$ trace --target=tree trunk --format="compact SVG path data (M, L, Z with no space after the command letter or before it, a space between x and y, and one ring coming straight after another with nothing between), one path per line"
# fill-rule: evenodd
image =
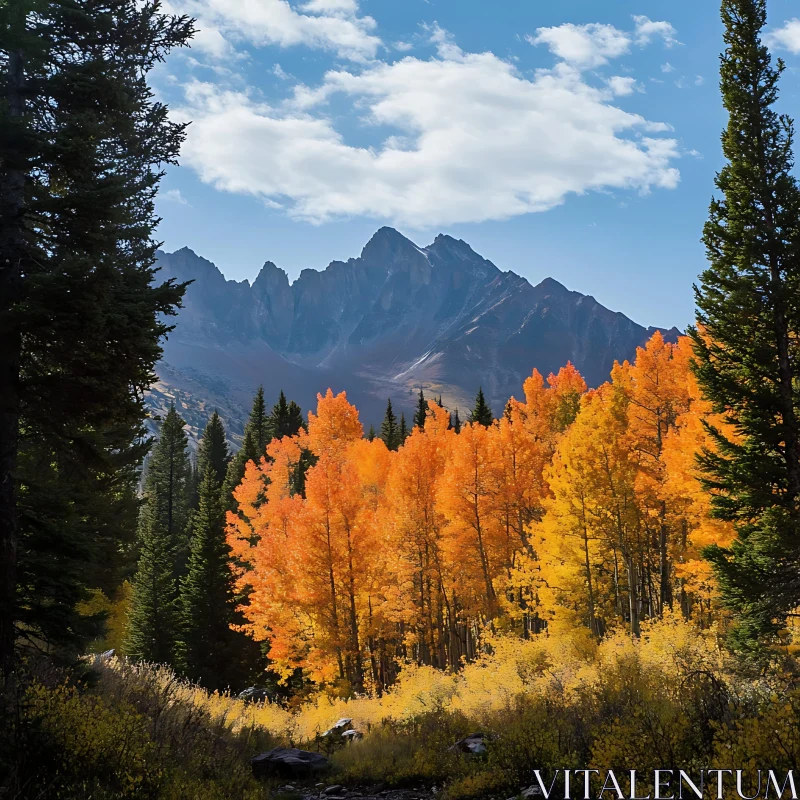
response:
M630 629L632 636L639 637L641 633L640 629L639 614L639 604L637 580L634 563L632 556L626 556L625 561L628 584L629 599Z
M588 541L589 541L587 526L584 519L583 526L584 555L588 594L589 616L590 630L593 635L598 636L596 620L594 594L591 570Z

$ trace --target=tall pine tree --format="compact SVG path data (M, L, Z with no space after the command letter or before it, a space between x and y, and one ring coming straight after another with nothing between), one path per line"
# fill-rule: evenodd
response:
M188 454L188 441L182 420L173 405L164 419L158 440L148 461L145 476L137 539L139 554L137 570L133 582L127 651L132 657L149 661L171 663L174 658L178 619L177 595L180 578L185 572L189 548L187 531L189 519L191 469Z
M174 663L179 627L178 585L175 567L175 548L162 523L165 512L165 497L159 496L147 500L141 512L138 537L139 553L138 567L133 580L127 639L125 643L126 654L135 659L156 663L170 664Z
M248 422L255 447L259 458L263 455L267 445L272 438L272 428L270 415L267 413L263 386L260 386L256 393Z
M197 453L197 482L198 490L207 466L211 467L216 479L221 486L226 476L228 465L231 459L224 426L217 412L214 411L203 433Z
M402 442L397 420L392 407L390 398L387 403L387 407L384 419L381 428L381 437L384 443L389 450L397 450Z
M428 407L428 404L424 396L424 391L420 389L417 406L413 419L413 425L424 430Z
M156 444L146 466L143 494L145 504L151 504L158 509L156 522L168 537L175 554L177 574L183 573L188 555L188 525L191 507L191 467L188 449L188 438L184 429L185 423L172 405L163 422Z
M180 631L176 657L177 663L184 674L211 689L221 689L230 685L237 657L234 639L236 635L229 627L235 618L235 605L232 574L229 565L230 551L226 541L225 512L220 491L221 485L218 474L210 462L206 461L202 471L199 489L199 507L193 516L191 549L187 574L180 587Z
M722 0L725 49L721 62L721 90L730 121L721 139L726 163L715 180L721 196L712 201L704 237L709 263L696 290L698 329L693 332L698 380L717 413L724 414L738 432L735 443L710 427L717 449L701 456L716 515L736 523L737 538L730 549L712 547L705 553L715 567L724 603L737 614L733 645L746 649L783 626L788 611L800 605L800 316L800 189L792 173L793 121L775 112L782 61L775 66L760 36L766 21L765 0Z
M46 642L80 648L82 630L75 608L86 587L114 581L119 544L131 538L136 521L134 496L137 470L146 451L144 394L160 354L159 340L170 329L164 320L180 302L184 287L155 280L154 200L164 165L176 161L185 126L171 122L163 105L155 101L147 83L148 73L172 48L186 44L192 33L191 21L162 15L157 4L122 0L17 0L0 4L0 132L0 479L0 661L6 674L12 668L15 629Z
M190 508L191 470L186 433L183 428L184 423L173 405L164 419L158 440L147 464L137 539L139 559L133 583L127 651L130 656L148 661L171 663L174 658L178 619L178 587L180 578L185 572L189 551L188 527Z
M400 443L402 445L408 437L409 433L404 413L401 412L401 414L398 432L399 433Z
M491 426L494 420L492 411L485 399L482 387L480 387L476 399L474 407L470 415L470 422L480 424L486 427Z
M304 426L301 408L293 401L287 402L284 392L281 390L278 402L274 406L268 420L269 439L297 435Z
M263 385L257 391L248 421L245 427L243 442L242 446L230 461L228 467L222 490L226 507L231 510L236 510L236 503L233 493L244 477L246 465L250 459L257 462L265 453L266 447L271 438L270 431L270 418L266 410Z

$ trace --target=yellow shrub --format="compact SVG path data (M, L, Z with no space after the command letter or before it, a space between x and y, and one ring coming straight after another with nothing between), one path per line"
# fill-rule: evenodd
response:
M60 783L72 787L91 781L114 791L121 797L136 796L155 789L164 776L154 745L148 733L149 721L129 706L110 706L100 697L81 693L77 687L63 685L53 690L35 683L26 695L26 717L44 733L49 752L41 754L49 760L48 769L54 769Z

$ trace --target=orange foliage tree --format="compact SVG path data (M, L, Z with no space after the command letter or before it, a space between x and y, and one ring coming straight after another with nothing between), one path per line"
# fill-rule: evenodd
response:
M458 434L451 428L449 412L436 402L428 404L425 426L418 426L395 452L378 439L367 441L357 412L344 393L319 395L316 413L310 413L307 432L273 441L259 464L250 462L235 494L238 512L229 514L228 529L249 634L268 643L272 668L286 676L299 667L319 682L343 684L355 691L383 690L393 682L403 661L453 670L481 652L487 632L503 630L527 637L541 633L559 619L586 626L598 638L620 623L638 636L642 619L658 617L674 606L706 623L715 615L712 578L700 555L705 544L729 541L730 528L710 519L708 497L698 482L694 453L710 444L703 424L710 411L692 376L689 340L670 344L657 332L630 363L615 364L610 381L592 392L571 363L546 379L535 370L523 385L524 402L511 397L502 416L488 427L467 423ZM297 467L308 452L314 457L301 495L297 493Z

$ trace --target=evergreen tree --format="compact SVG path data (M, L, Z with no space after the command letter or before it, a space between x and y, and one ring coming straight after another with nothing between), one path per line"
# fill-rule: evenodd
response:
M270 434L270 438L281 438L287 434L282 431L287 426L289 413L289 406L283 390L281 390L278 401L274 406L268 420L268 427Z
M143 505L150 507L153 524L166 535L175 557L175 574L183 574L188 556L188 525L190 512L191 468L188 450L188 439L184 429L185 423L172 405L161 427L159 438L147 463L143 491Z
M413 425L422 429L424 429L427 414L428 404L424 396L423 390L420 389L417 406L413 419Z
M454 413L451 419L451 426L455 433L458 434L461 432L461 423L458 408L456 408Z
M281 390L278 402L273 408L268 423L270 438L279 438L296 436L305 425L300 407L293 401L287 402L284 392Z
M179 624L177 583L175 575L175 549L172 541L162 523L166 510L165 496L159 495L146 502L141 512L138 541L140 557L137 570L133 580L127 639L125 645L125 652L134 659L157 663L172 664L175 656L175 648Z
M481 424L485 427L491 426L494 420L493 414L485 399L481 386L476 397L475 405L470 416L470 422Z
M737 442L730 441L710 427L717 451L704 453L701 460L716 515L736 523L737 537L731 548L710 547L706 553L716 571L724 603L738 615L733 644L746 649L783 626L788 612L800 605L800 364L797 347L800 336L800 189L792 173L793 123L774 110L783 63L774 66L760 36L766 21L765 0L722 0L725 50L721 60L721 90L730 121L721 139L726 163L715 180L722 197L712 200L704 237L709 263L696 290L699 329L693 331L697 377L707 398L737 429Z
M222 490L226 507L230 510L236 510L237 505L233 493L241 482L245 474L246 463L251 460L258 462L265 453L266 447L270 439L270 419L266 412L263 387L259 387L254 399L251 412L245 428L242 446L229 462Z
M301 407L294 401L290 401L289 406L288 423L286 427L286 431L283 435L293 436L299 434L301 430L306 428L306 423L303 416Z
M268 444L273 437L272 430L272 420L271 416L267 414L265 402L263 386L260 386L254 399L248 422L258 458L262 457Z
M187 573L180 588L180 631L177 649L177 661L185 675L211 689L221 689L230 685L231 665L236 663L235 633L229 629L235 617L235 605L232 573L229 567L230 552L226 541L225 510L222 501L218 474L211 462L206 460L202 473L199 490L199 506L193 517L191 550Z
M187 484L187 492L189 499L189 505L190 509L196 509L199 501L199 497L198 493L199 489L199 474L197 462L197 458L195 458L190 460L189 477Z
M302 449L299 461L294 471L291 486L292 493L305 496L305 489L306 475L309 469L317 463L318 459L310 450Z
M386 446L389 450L397 450L402 442L400 431L397 423L397 419L392 409L391 398L387 403L387 407L381 430L381 437Z
M231 459L224 426L217 412L215 410L204 431L198 448L196 470L196 481L198 487L207 466L211 467L220 486L226 477L228 465Z
M367 436L368 441L373 442L376 438L376 432L374 426L375 425L370 425L370 427Z
M132 590L129 631L126 651L134 658L161 663L173 663L178 622L178 578L184 572L188 555L188 528L191 481L191 467L188 455L188 442L183 422L173 405L164 419L159 438L147 463L137 538L139 557Z
M4 86L0 114L0 461L0 663L4 672L12 670L15 630L25 630L28 638L80 648L82 622L74 608L88 586L115 582L120 544L131 540L136 523L135 475L147 450L143 392L154 380L153 369L161 353L159 341L169 328L165 321L179 303L184 286L155 281L154 200L164 165L175 162L186 126L171 122L165 107L154 100L146 78L171 48L185 44L192 34L191 21L163 16L157 4L120 0L65 0L61 2L14 1L0 4L0 82Z
M305 427L305 423L300 406L294 401L287 401L282 390L279 399L270 416L270 431L275 438L279 438L296 436ZM315 462L313 455L309 451L303 450L292 480L292 488L295 493L303 494L305 487L305 476L307 471Z
M401 412L400 422L399 427L399 436L401 445L408 437L409 433L404 413Z

